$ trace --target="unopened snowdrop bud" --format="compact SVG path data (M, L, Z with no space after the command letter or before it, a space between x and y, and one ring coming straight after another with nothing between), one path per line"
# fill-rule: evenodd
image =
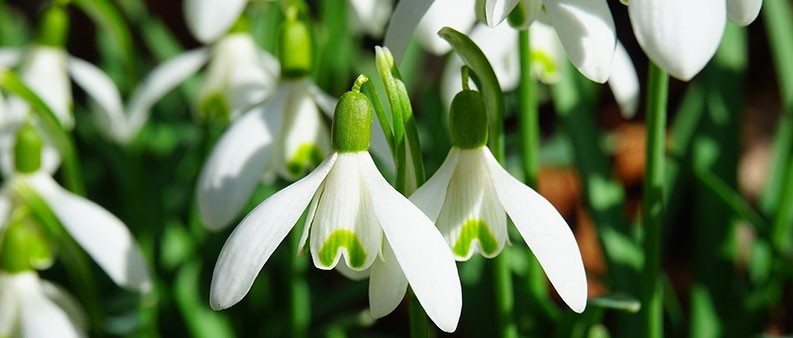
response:
M35 172L39 169L41 164L42 140L36 129L31 125L26 122L20 129L17 135L14 152L15 167L17 172L26 174Z
M463 149L473 149L478 148L486 144L488 139L488 131L486 111L483 100L479 92L467 89L464 89L455 96L451 104L450 119L451 143L456 147Z
M199 118L203 121L210 123L215 123L225 125L230 122L230 110L229 103L223 95L219 93L215 93L208 96L199 102Z
M372 113L372 106L368 98L364 94L360 93L360 87L369 79L364 75L360 75L353 86L352 90L341 96L335 109L331 137L333 146L335 150L342 153L368 151L371 137Z
M12 221L4 231L0 245L0 270L6 271L12 273L17 273L27 271L36 268L46 268L52 265L54 256L51 247L42 234L33 226L23 219Z
M68 34L69 18L66 6L65 1L55 1L51 7L45 11L42 16L38 42L43 45L58 48L63 47Z
M307 25L297 18L296 10L292 10L289 14L280 31L279 50L279 60L281 64L281 73L284 78L298 78L307 75L311 69L312 59L312 48L310 31Z

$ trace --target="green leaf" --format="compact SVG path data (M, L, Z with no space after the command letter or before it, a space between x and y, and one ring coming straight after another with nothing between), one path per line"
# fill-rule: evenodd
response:
M610 294L605 295L590 299L589 302L590 305L632 313L637 313L641 308L641 302L632 296L624 293L615 292Z

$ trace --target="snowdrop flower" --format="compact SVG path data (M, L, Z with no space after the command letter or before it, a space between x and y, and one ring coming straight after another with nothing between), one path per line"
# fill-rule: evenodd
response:
M27 189L31 189L37 193L49 207L68 233L107 274L118 285L135 291L148 292L152 285L142 254L137 247L131 234L123 222L102 207L89 200L71 193L60 186L47 173L40 171L41 151L41 141L35 129L29 125L24 125L18 135L15 150L16 173L6 178L4 186L0 190L0 229L6 224L10 215L21 199L18 194Z
M538 260L564 302L579 314L586 307L587 285L581 255L572 232L563 218L549 202L536 192L511 176L495 159L486 145L488 134L484 104L478 92L464 89L455 98L452 104L450 119L452 149L438 171L409 198L437 225L458 261L467 260L477 252L488 258L498 255L508 241L506 216L510 218Z
M364 79L359 79L352 91L343 95L335 109L332 137L333 151L313 172L265 200L243 219L224 245L215 267L211 288L210 301L213 309L225 309L239 302L249 290L256 275L308 206L308 214L300 245L300 253L308 244L315 267L323 270L336 269L361 274L370 273L369 296L371 314L378 319L393 311L402 300L408 282L430 318L444 331L451 332L456 329L461 309L461 290L454 259L437 230L421 211L390 186L377 170L368 151L371 133L372 107L368 100L359 90Z
M763 0L707 0L697 1L675 0L631 0L628 7L632 28L639 43L650 59L672 76L681 80L688 81L702 70L715 53L721 40L727 19L743 27L753 22L759 13Z
M46 281L40 280L36 272L30 270L17 273L10 273L0 270L0 336L17 338L61 337L66 338L86 337L84 330L86 321L76 300L64 290L57 286Z
M479 24L470 32L470 37L481 49L493 67L502 89L506 92L516 89L519 85L520 59L518 44L518 32L503 22L495 27ZM531 41L530 51L532 59L532 73L543 83L553 85L559 81L565 58L563 48L556 32L553 28L541 22L535 22L529 26ZM639 98L639 82L633 63L624 47L618 40L608 82L623 115L627 118L634 116L638 108ZM459 56L453 55L444 68L441 83L441 92L447 107L453 98L463 87L459 79L459 70L463 63Z
M474 25L477 14L492 28L501 23L514 8L522 13L523 21L521 25L526 28L537 19L554 27L569 59L582 74L593 81L601 83L607 81L611 73L611 65L616 45L616 35L612 16L605 0L435 0L403 0L397 5L386 33L385 41L399 61L415 29L417 36L417 41L436 54L443 54L449 50L445 41L436 35L438 30L444 26L449 26L463 32L469 32Z

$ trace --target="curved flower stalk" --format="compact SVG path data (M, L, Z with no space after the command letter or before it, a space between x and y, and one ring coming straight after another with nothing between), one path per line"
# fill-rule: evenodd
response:
M265 200L243 219L224 245L215 267L211 288L210 301L213 309L225 309L237 303L245 296L262 267L308 206L308 213L299 251L308 244L315 267L323 270L336 269L358 277L370 274L369 298L372 316L379 318L393 311L401 301L409 283L429 316L443 331L452 332L457 326L461 308L461 289L454 260L440 235L421 211L390 186L378 171L368 151L371 133L372 105L359 91L362 80L349 92L342 96L335 110L333 130L333 151L313 172Z
M86 322L78 302L64 290L53 284L40 279L36 272L28 271L17 273L10 273L0 270L0 336L18 338L60 337L67 338L87 337L84 330Z
M477 15L492 28L502 22L513 9L520 11L522 19L521 26L528 27L537 19L555 28L568 58L582 74L593 81L602 83L607 81L611 73L612 60L617 43L613 19L605 0L463 0L404 0L397 5L386 33L385 43L399 60L415 30L418 42L436 54L445 54L450 48L437 34L438 30L444 26L449 26L463 32L469 32L474 25Z
M631 0L628 7L632 27L639 44L651 60L672 76L681 80L688 81L701 71L714 55L720 43L727 19L743 27L754 21L762 6L762 0L709 0L697 1L675 0Z
M483 25L476 25L470 34L470 38L479 46L492 65L502 89L507 92L516 89L519 83L519 63L518 32L507 25L502 23L493 28ZM553 28L541 22L535 22L529 26L531 40L532 72L543 84L552 85L559 81L562 63L566 62L563 48L556 32ZM632 60L621 43L617 40L617 44L608 83L624 117L629 118L635 115L639 101L639 82ZM459 79L459 70L463 65L462 59L455 54L446 64L441 81L441 93L448 107L454 96L463 88Z
M91 201L65 190L48 174L40 170L41 142L34 128L26 125L19 134L16 144L15 172L11 177L6 176L5 184L0 190L0 228L5 227L9 220L11 212L32 194L39 195L76 243L80 245L108 275L117 285L140 292L148 292L152 285L144 259L131 234L124 223L105 209Z
M542 196L510 175L495 159L487 146L487 119L483 102L478 92L465 89L457 95L452 104L450 119L452 147L446 159L436 173L409 198L434 222L443 235L457 260L465 261L477 252L488 258L494 257L502 251L508 240L506 216L510 218L538 260L562 299L570 308L579 313L585 309L587 296L587 286L583 263L574 235L565 221L555 208Z

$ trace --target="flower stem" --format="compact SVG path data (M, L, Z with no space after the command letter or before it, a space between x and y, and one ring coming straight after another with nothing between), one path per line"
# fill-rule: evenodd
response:
M409 303L409 312L410 334L410 338L431 338L435 337L434 330L431 329L428 318L414 293L410 288L408 293Z
M662 286L660 282L660 267L661 225L663 217L663 194L664 160L668 87L669 76L656 65L651 63L649 68L648 87L648 100L646 121L647 127L646 163L643 190L643 205L644 245L645 259L642 274L642 309L643 337L652 338L663 338Z

